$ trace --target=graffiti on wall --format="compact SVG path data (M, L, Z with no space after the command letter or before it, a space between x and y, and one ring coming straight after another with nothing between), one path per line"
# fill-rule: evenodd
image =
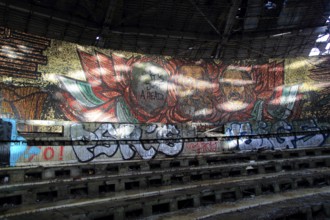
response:
M27 146L27 142L23 137L19 136L16 130L16 121L12 119L3 119L1 122L2 138L7 141L1 142L1 146L0 157L2 165L8 165L13 166L30 164L51 163L80 163L115 160L147 160L163 156L168 157L172 157L188 155L201 155L211 153L217 153L230 150L241 151L262 150L269 149L273 150L310 147L329 146L329 133L328 131L330 126L328 122L319 122L313 119L309 120L302 120L290 122L284 121L280 121L273 124L261 121L255 124L247 122L228 123L226 126L226 135L216 141L208 141L200 139L195 140L197 133L190 132L182 129L182 126L163 124L141 124L97 123L92 124L80 123L73 123L67 127L65 132L72 141L72 145L58 146Z
M212 153L221 152L223 149L219 142L217 141L199 141L197 142L185 142L184 145L184 152L187 153L191 153L199 155L201 154Z
M252 150L261 148L272 149L279 149L314 146L321 146L327 143L328 133L324 132L330 126L317 120L303 120L307 118L328 118L330 96L329 83L330 58L324 58L312 61L305 59L303 63L288 59L260 63L249 61L238 61L231 64L215 60L193 60L115 52L75 45L24 34L6 29L0 28L1 55L0 64L0 113L6 112L18 119L32 119L69 120L77 122L70 127L70 137L74 144L70 146L26 146L25 140L16 133L12 133L9 143L1 143L1 161L14 165L21 161L60 161L65 160L85 162L117 157L123 159L149 159L159 155L174 156L186 153L198 154L222 151L224 146L230 149ZM220 128L226 123L226 135L235 136L234 141L210 142L183 142L184 132L194 135L197 133L177 127L179 123L198 122L203 133L216 127ZM104 122L91 130L78 122ZM12 120L2 124L8 134L10 125L14 126ZM144 140L152 136L159 140L150 144ZM24 35L34 39L33 43L24 40ZM252 135L270 135L266 138L259 138ZM2 60L9 65L1 65ZM57 62L48 62L53 60L58 58ZM145 122L148 126L140 127ZM289 63L296 63L295 67Z
M119 148L121 156L125 160L135 158L136 153L143 159L150 159L156 156L157 153L160 152L168 156L174 156L179 154L183 148L183 144L180 140L179 130L173 125L163 125L161 128L156 125L151 125L147 126L145 131L143 131L140 127L133 124L122 124L116 125L108 123L104 123L93 132L87 131L83 128L82 124L73 124L71 127L71 137L74 142L82 141L82 144L73 145L73 149L77 158L81 162L87 162L92 160L101 155L105 155L108 157L112 157L117 151ZM150 134L154 134L157 138L157 143L143 143L141 140L143 132L146 132ZM91 144L87 142L96 142Z
M268 149L285 149L309 147L313 147L322 146L326 141L329 136L329 124L325 123L318 123L316 120L312 119L311 120L295 121L291 123L284 121L279 121L273 124L270 124L260 120L255 126L248 122L239 122L229 123L226 128L226 135L231 136L237 136L233 141L228 141L227 145L229 149L249 150ZM258 135L269 135L269 137L258 137Z

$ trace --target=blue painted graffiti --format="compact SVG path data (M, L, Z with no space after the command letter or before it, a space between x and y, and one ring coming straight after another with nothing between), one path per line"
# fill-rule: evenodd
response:
M35 156L40 154L41 153L41 149L35 146L33 146L29 148L27 154L26 152L24 156L25 158L26 159L27 159L31 157L31 156Z
M247 150L270 149L285 149L311 147L322 146L329 136L329 133L322 132L320 131L328 130L328 125L319 125L316 120L310 119L312 120L298 121L291 123L284 121L279 121L269 126L266 122L260 121L253 129L253 125L249 122L235 122L228 125L226 129L226 135L231 136L240 137L227 142L229 148L234 149ZM256 135L268 135L272 135L269 137L265 137L253 136Z

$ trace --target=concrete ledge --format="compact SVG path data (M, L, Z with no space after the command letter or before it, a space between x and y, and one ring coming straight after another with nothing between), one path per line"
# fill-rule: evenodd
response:
M296 189L313 187L328 186L330 182L330 168L318 168L299 171L285 172L242 177L228 178L220 180L208 180L180 185L163 186L155 188L141 189L118 192L114 192L111 196L95 198L84 198L70 199L53 203L41 203L37 205L27 205L15 207L2 211L0 217L5 218L22 219L26 216L35 215L45 215L45 212L66 212L71 213L73 209L77 209L84 213L85 208L93 209L93 215L97 212L101 212L104 208L116 210L123 207L125 212L132 209L130 206L140 204L142 208L141 215L145 216L151 214L159 214L158 211L172 212L173 211L186 208L184 203L188 203L188 207L197 207L197 204L201 205L232 202L246 198L250 198L266 194L274 194ZM306 178L310 178L312 185L304 185L294 184ZM88 186L80 185L74 189L82 190ZM266 187L270 185L271 191ZM195 206L195 200L199 200Z

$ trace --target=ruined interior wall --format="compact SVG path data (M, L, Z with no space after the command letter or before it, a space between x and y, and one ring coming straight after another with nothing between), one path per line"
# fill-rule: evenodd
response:
M44 120L109 123L115 126L119 123L132 124L137 127L142 123L148 124L157 123L177 125L187 123L208 123L214 126L225 126L225 134L236 138L234 142L217 143L211 152L221 149L236 149L247 150L263 148L292 148L304 146L320 146L327 143L329 122L329 101L330 59L326 57L309 59L305 58L281 59L263 61L255 60L224 62L220 60L199 60L177 59L172 57L154 56L102 49L90 46L85 46L43 38L0 27L0 114L20 120ZM193 142L187 142L180 153L188 149L195 153L202 152L204 148ZM35 129L31 126L17 127L23 131L55 131L47 127ZM96 129L83 128L88 132L78 136L85 139L84 134L95 133ZM246 137L244 136L270 134L269 138ZM46 160L53 151L46 147ZM76 156L72 150L67 154ZM61 147L58 154L61 155Z

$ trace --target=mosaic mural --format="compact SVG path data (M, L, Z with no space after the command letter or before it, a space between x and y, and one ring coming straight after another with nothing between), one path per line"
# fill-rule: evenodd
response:
M154 122L167 123L206 122L222 124L235 121L268 121L289 120L328 116L329 102L329 70L330 58L311 59L299 58L294 59L261 61L235 61L228 63L217 60L195 60L177 59L170 57L151 56L117 51L113 51L92 47L85 47L69 43L25 35L28 40L24 41L24 33L1 29L2 36L1 40L2 46L1 52L6 57L6 63L16 63L22 61L26 57L25 63L32 57L39 57L35 70L40 76L36 78L24 77L29 73L24 69L25 73L20 77L16 74L8 74L0 69L0 81L1 85L0 96L1 113L9 113L17 119L52 119L88 122L109 122L150 123ZM24 71L22 66L17 65L16 73ZM20 55L15 57L16 51ZM33 38L33 44L29 41Z
M225 123L230 121L263 120L297 118L301 112L302 96L299 92L300 85L298 84L288 86L284 85L284 62L271 62L266 64L245 66L229 65L213 62L180 60L176 59L145 56L132 56L126 59L115 54L106 55L97 51L91 54L78 50L79 55L86 81L79 80L64 76L57 76L62 90L56 94L61 101L60 108L68 119L76 121L91 121L134 122L160 122L165 123L204 122Z
M150 159L160 154L171 156L192 152L196 154L221 151L226 149L252 150L261 148L280 149L326 145L328 139L330 91L330 57L325 57L260 60L240 60L229 62L218 60L191 60L107 50L90 46L82 46L70 43L38 37L0 27L0 116L7 119L3 122L3 126L9 123L14 124L11 118L18 120L40 120L73 121L72 132L70 138L74 141L82 141L94 138L98 141L117 141L123 139L138 141L132 145L114 144L109 146L97 143L92 143L84 148L75 146L27 146L22 136L19 147L4 142L0 156L4 156L6 163L11 164L21 161L31 161L42 156L47 161L53 160L59 161L66 157L66 151L71 157L67 161L87 162L106 157L111 158L132 159L138 157L142 159ZM215 126L225 126L225 136L235 137L235 141L183 142L180 138L185 129L175 129L178 124L203 123L210 129ZM176 141L150 144L142 143L143 136L149 132L137 125L143 124L150 125L149 131L156 134L159 130L150 130L155 122L167 126L162 137L169 135L176 137ZM98 122L102 125L94 129L87 129L81 126L85 122ZM45 131L25 125L24 129L18 125L18 131ZM267 138L252 138L248 135L270 134L274 136ZM135 127L126 135L117 132ZM295 125L300 121L304 122L300 127Z

